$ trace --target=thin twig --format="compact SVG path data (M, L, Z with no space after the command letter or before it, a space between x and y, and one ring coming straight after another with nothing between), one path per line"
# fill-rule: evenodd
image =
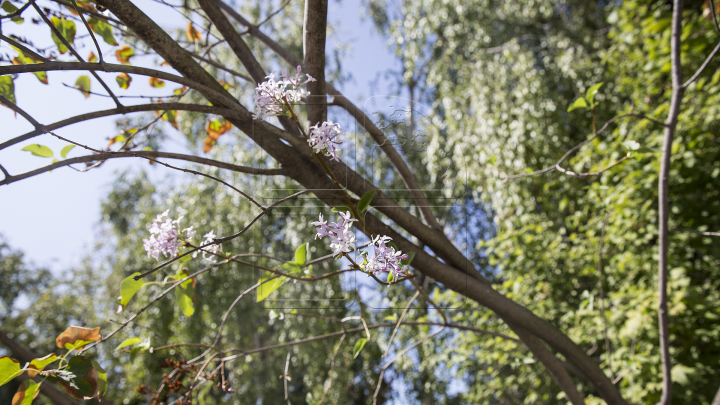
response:
M612 379L615 379L612 363L611 348L608 333L608 326L607 317L605 311L604 282L604 275L602 259L604 241L609 215L609 211L606 210L601 235L598 257L599 286L600 292L600 296L601 312L603 320L605 345L608 364Z
M97 52L98 50L98 55L100 64L104 63L103 55L97 40L91 28L85 18L83 13L82 13L77 5L75 0L70 0L72 3L75 10L78 14L83 22L91 38L95 45Z
M401 323L412 304L419 295L420 293L418 290L414 295L409 302L403 311L395 327L387 345L386 351L384 353L382 357L386 357L391 346L393 340L399 328Z

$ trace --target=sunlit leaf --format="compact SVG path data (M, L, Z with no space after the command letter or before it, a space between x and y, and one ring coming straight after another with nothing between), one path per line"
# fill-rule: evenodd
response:
M179 126L177 120L177 111L173 110L171 110L162 115L162 119L168 122L171 126L177 130L179 130Z
M295 263L300 266L304 266L307 261L308 246L307 242L296 249L294 257L295 257Z
M13 46L13 47L18 53L17 57L13 58L12 63L15 65L26 65L31 64L42 63L34 58L28 56L20 49ZM44 84L48 84L48 79L47 72L41 71L43 72L33 72L40 82Z
M112 27L106 22L100 19L93 17L87 19L88 24L95 33L101 36L106 43L110 45L117 46L118 44L113 35Z
M362 338L358 340L354 346L353 351L353 358L357 358L367 342L367 338Z
M135 280L134 277L140 275L141 273L137 272L127 277L121 282L120 291L120 303L117 313L121 312L130 300L134 295L145 283L143 279Z
M332 208L332 212L344 212L342 213L348 212L352 212L352 211L348 205L340 205Z
M125 64L128 65L130 64L129 59L134 56L134 50L130 47L126 45L123 45L120 49L116 50L115 54L117 59L121 64Z
M116 77L116 81L121 89L128 89L132 79L127 73L121 73Z
M30 405L34 399L38 396L41 383L38 383L30 379L29 379L22 382L19 387L12 399L12 405Z
M97 56L91 51L88 56L87 58L89 63L96 63L98 60Z
M178 297L178 303L182 312L185 316L190 317L194 314L194 306L193 299L194 295L190 296L187 290L180 287L176 289ZM190 287L193 291L192 287Z
M18 361L7 356L2 356L0 359L0 386L1 386L7 383L17 376L21 374L20 365Z
M375 189L372 190L364 194L360 199L357 205L357 209L360 214L361 214L365 211L370 207L370 203L375 195L376 191Z
M295 275L302 273L302 268L295 262L285 262L281 267L285 272L289 274L294 276Z
M592 86L588 89L587 89L585 97L588 102L592 105L594 100L594 98L597 93L599 89L603 84L602 82Z
M42 371L48 365L59 359L54 353L52 353L44 357L32 360L27 368L34 369L28 371L29 377L34 378L38 373L38 371Z
M160 88L164 86L165 84L166 83L162 80L158 78L154 77L150 77L149 79L149 83L152 87L156 88Z
M53 153L51 149L43 145L37 144L32 144L22 148L22 151L26 151L31 152L31 154L35 156L44 157L48 158L53 157Z
M87 98L90 96L91 84L91 82L88 76L84 75L79 77L77 79L74 87L79 90L80 90L83 95Z
M60 348L66 348L66 345L76 345L74 344L79 341L90 342L100 341L101 337L99 332L101 327L93 328L94 329L81 327L71 326L59 335L56 339L56 345ZM85 344L78 347L73 347L76 349L82 348Z
M567 111L569 112L579 108L582 108L587 109L589 105L585 99L586 98L580 97L571 105L570 106Z
M77 145L68 145L64 147L63 148L61 151L61 156L62 158L66 158L68 153Z
M266 281L271 277L277 277L275 276L271 276L269 277L260 279L259 282L262 283L256 290L257 294L256 302L260 302L267 298L267 297L285 283L289 279L286 277L278 277L270 281Z
M116 351L121 349L121 348L137 344L141 342L141 339L136 337L131 337L133 338L129 338L124 341L114 349Z
M11 76L7 75L2 75L4 76L0 76L0 96L4 97L14 104L17 104L14 91L14 82Z
M193 42L196 40L200 41L202 40L202 36L194 27L193 22L190 22L187 27L186 33L189 41Z
M76 33L76 27L74 22L70 20L66 20L65 18L52 17L51 20L53 24L57 29L63 38L72 46ZM51 35L52 39L58 48L58 50L62 55L69 50L62 41L55 34L51 29Z

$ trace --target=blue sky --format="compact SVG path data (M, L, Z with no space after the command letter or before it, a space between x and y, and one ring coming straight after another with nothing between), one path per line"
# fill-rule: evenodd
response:
M80 174L66 167L0 188L0 233L12 247L23 251L31 262L59 271L67 269L91 252L95 241L99 237L100 203L109 192L116 173L134 167L147 167L147 162L134 159L122 159L107 162L99 169ZM353 44L343 68L354 77L340 89L351 99L362 100L374 93L369 84L383 73L397 65L391 53L387 50L384 39L372 33L372 22L360 17L363 13L360 0L330 1L329 18L337 26L335 37L328 40L330 48L335 38L340 42ZM49 72L50 86L43 85L31 74L21 75L15 80L17 103L42 123L49 123L82 113L115 107L110 99L94 96L86 99L74 89L64 87L62 83L73 85L81 72ZM46 135L0 151L0 161L13 175L48 164L51 160L33 156L20 150L29 144L38 143L48 146L57 154L67 143ZM117 135L114 117L74 125L57 131L58 135L92 146L104 145L105 139ZM0 108L0 142L32 130L32 126L6 108ZM48 27L27 24L6 26L5 30L31 39L39 46L51 45ZM144 0L132 0L151 16L163 15L158 20L166 30L184 26L184 20L174 18L155 2ZM153 92L144 79L137 77L129 90L119 90L112 74L100 75L117 94L144 94ZM167 131L177 142L168 142L164 150L182 149L182 141L176 132ZM94 49L88 41L77 41L84 46L78 51L83 57ZM115 62L112 47L101 44L109 62ZM153 90L156 95L168 94L174 86ZM166 174L161 168L150 168L151 174L160 177ZM151 60L136 58L133 63L151 64ZM14 54L5 43L0 48L3 53ZM79 156L82 152L77 148L68 156ZM85 34L83 27L78 27L78 37ZM99 84L93 80L93 90L99 91Z

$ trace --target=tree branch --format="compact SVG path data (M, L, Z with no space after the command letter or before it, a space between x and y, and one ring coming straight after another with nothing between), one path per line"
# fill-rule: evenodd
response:
M659 334L663 380L663 389L659 405L669 405L672 400L672 378L671 374L672 362L669 350L669 325L667 299L668 260L669 180L673 139L680 111L684 89L682 80L681 49L683 0L674 0L671 45L672 81L672 93L669 112L664 133L661 163L658 186L659 192L659 216L658 289L658 308Z
M307 84L310 94L317 96L308 98L308 125L319 125L327 120L325 73L326 58L325 54L326 42L328 0L305 0L303 32L303 42L304 64L307 73L317 80Z
M285 168L277 169L266 169L241 166L196 156L165 152L155 151L133 151L131 152L109 152L83 156L67 159L30 171L17 175L7 177L0 182L0 186L7 185L22 180L62 167L78 163L82 163L113 159L118 158L139 157L144 158L166 158L182 160L230 170L236 172L257 175L287 175Z

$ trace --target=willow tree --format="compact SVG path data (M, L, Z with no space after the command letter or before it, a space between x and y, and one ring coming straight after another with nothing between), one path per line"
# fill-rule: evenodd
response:
M498 221L518 238L501 239L494 246L516 266L559 279L558 259L538 261L520 248L501 250L520 240L538 239L544 224L524 214L543 207L543 200L513 195L514 210L500 209L502 179L515 191L521 187L516 179L557 170L566 176L603 179L627 166L630 155L605 152L609 161L583 173L584 162L571 169L563 167L565 157L546 169L520 175L526 150L523 137L497 138L484 145L474 130L462 131L476 125L489 130L496 122L484 119L483 112L508 109L507 101L488 97L480 104L461 88L472 89L478 74L466 76L462 59L481 49L469 38L492 39L490 35L453 36L462 33L463 16L494 8L462 5L435 14L430 6L419 10L438 25L430 34L440 47L452 45L446 55L454 63L438 65L449 69L414 73L412 54L404 59L410 89L424 79L435 82L440 108L418 111L412 100L409 106L379 120L336 90L326 68L327 1L307 1L302 12L302 47L293 46L299 32L278 32L276 39L221 0L187 1L176 7L190 22L182 35L164 30L130 0L52 1L64 7L58 12L42 7L36 2L3 1L5 28L30 18L47 25L57 52L36 46L4 30L0 39L17 50L13 64L0 67L0 101L28 121L35 129L0 144L0 149L20 147L38 157L54 157L55 153L41 142L42 137L54 137L68 143L59 153L63 159L22 174L12 174L0 166L5 177L0 186L47 174L48 171L85 164L81 170L98 169L104 161L130 157L217 183L192 195L146 201L142 211L120 197L111 210L143 212L141 217L115 216L118 228L143 221L144 235L134 238L138 251L161 262L148 270L146 261L124 258L137 265L115 284L121 315L134 303L133 296L159 288L146 304L108 333L92 325L71 325L56 338L62 354L29 360L24 368L15 358L2 357L3 382L26 371L35 379L24 380L16 396L29 399L55 381L74 398L102 397L114 370L103 371L103 343L118 338L118 348L133 358L139 354L195 345L202 349L191 357L170 357L160 365L167 370L158 385L136 387L154 402L192 403L193 398L222 398L234 394L239 360L252 363L253 355L339 338L338 346L352 334L354 358L367 346L378 348L370 331L419 327L423 333L377 364L377 383L367 399L377 401L394 364L415 347L442 344L443 331L452 329L521 345L517 347L528 362L538 361L558 388L558 397L582 405L588 393L603 398L609 404L626 404L631 391L619 390L609 356L600 365L581 344L583 325L570 325L559 314L572 300L554 302L550 312L536 303L553 294L547 283L514 281L515 269L490 282L461 244L475 239L459 235L476 230L468 226L463 231L446 200L467 201L466 189L481 184L492 198ZM672 57L667 71L672 77L666 121L632 111L616 115L598 98L600 82L582 83L582 96L567 104L555 104L554 100L542 107L553 113L544 121L549 135L554 128L565 127L565 111L586 110L591 124L571 127L592 135L569 139L578 143L566 145L565 153L597 141L613 121L634 119L664 128L660 155L657 233L660 263L652 267L658 271L660 368L652 371L662 383L662 403L669 403L673 395L668 317L668 167L674 152L671 148L680 115L683 91L705 73L706 62L686 84L681 83L683 1L675 1L666 41ZM230 315L238 303L252 300L270 310L293 309L286 315L316 317L300 308L341 307L361 298L336 277L371 279L379 295L405 287L415 289L407 306L420 298L436 311L418 320L406 319L407 309L390 322L368 322L367 307L360 300L355 312L330 322L356 322L335 332L308 335L307 324L284 323L280 335L293 337L303 327L303 338L253 347L226 346L226 324L246 322ZM177 316L190 328L201 308L196 308L196 292L209 277L213 289L223 289L223 265L255 276L246 289L237 292L213 328L196 330L206 343L176 342L159 348L134 336L119 340L127 326L172 293L179 311L163 315ZM33 73L47 83L53 71L77 71L76 90L91 97L109 96L116 108L83 114L54 123L41 123L16 99L13 74ZM145 122L127 126L109 145L86 145L57 134L57 129L101 117L151 112L156 116ZM522 68L527 75L544 75L542 64L552 62L531 52L523 56L521 65L495 65L494 85L484 91L501 95L508 88L520 97L540 90L523 82L503 79L503 69ZM159 150L151 131L162 120L173 126L183 126L183 117L196 117L184 129L197 154L172 153ZM174 93L150 104L129 104L109 82L114 74L119 89L129 89L134 78L146 78L153 88L172 83L180 86ZM543 152L550 146L558 150L561 137L542 138L546 127L530 128L503 111L497 131L538 137L544 147L532 154L532 165L549 159ZM215 229L209 219L191 213L197 200L212 208L223 187L242 208L237 216L228 214ZM534 249L566 243L572 246L576 231L599 223L580 214ZM300 367L288 351L277 389L290 401L294 368ZM578 17L575 8L548 4L537 9L548 21ZM236 152L205 157L234 129L245 135L236 139ZM486 161L508 163L506 173L493 185L487 170L474 165ZM79 52L75 36L86 31L95 49L86 59ZM416 120L431 136L429 144L413 146ZM308 402L323 401L330 387L309 387ZM158 55L160 66L144 67L135 62L140 54ZM507 10L507 21L491 21L491 27L527 14L527 9ZM568 261L566 268L587 273L587 263ZM632 153L648 153L637 141L626 143ZM708 52L698 45L687 50L702 59ZM407 137L391 136L398 126L407 125ZM604 190L602 181L574 187ZM438 302L443 294L455 294L445 306ZM108 44L119 64L107 62ZM127 188L127 194L139 193L143 183ZM540 191L558 183L534 183ZM468 356L461 367L471 367L476 358ZM401 34L399 44L419 36ZM685 28L698 26L696 15ZM282 65L280 78L270 70ZM513 378L505 369L497 378ZM453 158L471 151L470 159ZM348 134L349 126L357 126L357 134ZM526 102L521 109L538 110ZM461 316L469 310L481 316Z

